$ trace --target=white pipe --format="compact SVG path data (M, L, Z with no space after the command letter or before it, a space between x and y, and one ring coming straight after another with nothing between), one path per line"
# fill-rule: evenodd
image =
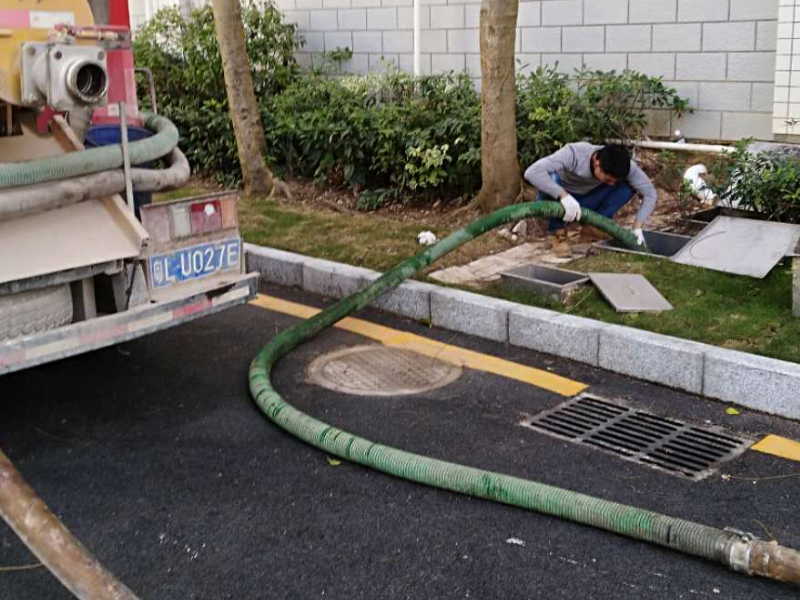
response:
M421 75L421 56L420 52L421 40L421 10L420 8L421 0L413 0L413 74L417 77Z
M651 149L671 150L697 152L718 153L722 154L735 152L735 148L731 146L708 144L678 143L674 142L663 142L655 141L640 140L627 142L632 145L639 147ZM623 143L619 140L609 140L610 143Z

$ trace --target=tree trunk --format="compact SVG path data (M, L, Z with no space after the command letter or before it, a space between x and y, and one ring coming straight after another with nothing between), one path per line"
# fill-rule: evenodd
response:
M519 0L482 0L480 17L481 89L481 159L482 187L474 204L482 211L487 212L511 203L517 198L521 189L520 171L517 154L516 117L516 97L514 55L516 28Z
M212 0L215 25L222 61L230 114L233 124L246 195L269 195L273 188L273 177L264 160L266 146L259 108L254 91L249 60L246 50L240 0Z

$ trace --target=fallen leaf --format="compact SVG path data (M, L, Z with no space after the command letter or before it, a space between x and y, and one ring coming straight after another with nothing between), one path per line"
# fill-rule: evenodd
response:
M731 407L725 409L726 414L733 415L737 415L741 414L741 411L735 408Z
M328 456L326 456L326 459L329 465L333 466L337 466L341 465L341 461Z

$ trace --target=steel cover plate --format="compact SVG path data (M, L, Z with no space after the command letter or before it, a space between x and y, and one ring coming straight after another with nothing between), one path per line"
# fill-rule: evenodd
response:
M718 216L691 241L673 256L672 260L678 263L757 278L763 278L787 253L791 253L800 239L800 226L795 225L724 216Z
M673 307L644 276L638 274L588 273L591 281L617 312L635 312L672 310Z
M29 214L0 222L0 254L5 260L0 260L0 283L9 282L126 258L138 257L148 235L117 195L102 199L90 200L48 211Z
M713 427L700 427L673 419L668 419L589 394L583 394L537 415L524 417L519 425L575 443L588 445L630 460L685 478L700 480L712 473L719 465L737 457L753 444L753 440Z
M362 345L336 351L319 356L310 363L307 373L310 382L329 389L355 395L382 396L406 395L420 393L445 386L458 378L462 372L461 368L410 350L379 345Z

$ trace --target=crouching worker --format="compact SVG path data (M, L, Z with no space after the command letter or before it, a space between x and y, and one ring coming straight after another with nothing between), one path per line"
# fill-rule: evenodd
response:
M655 187L624 146L618 145L599 146L584 142L570 143L552 154L537 161L526 169L523 178L538 189L538 200L559 200L565 211L563 219L551 218L547 232L554 236L552 247L558 256L568 256L570 251L566 235L565 224L580 220L582 207L590 209L602 215L610 218L637 193L643 198L632 231L640 244L644 243L642 228L655 207L657 196Z

